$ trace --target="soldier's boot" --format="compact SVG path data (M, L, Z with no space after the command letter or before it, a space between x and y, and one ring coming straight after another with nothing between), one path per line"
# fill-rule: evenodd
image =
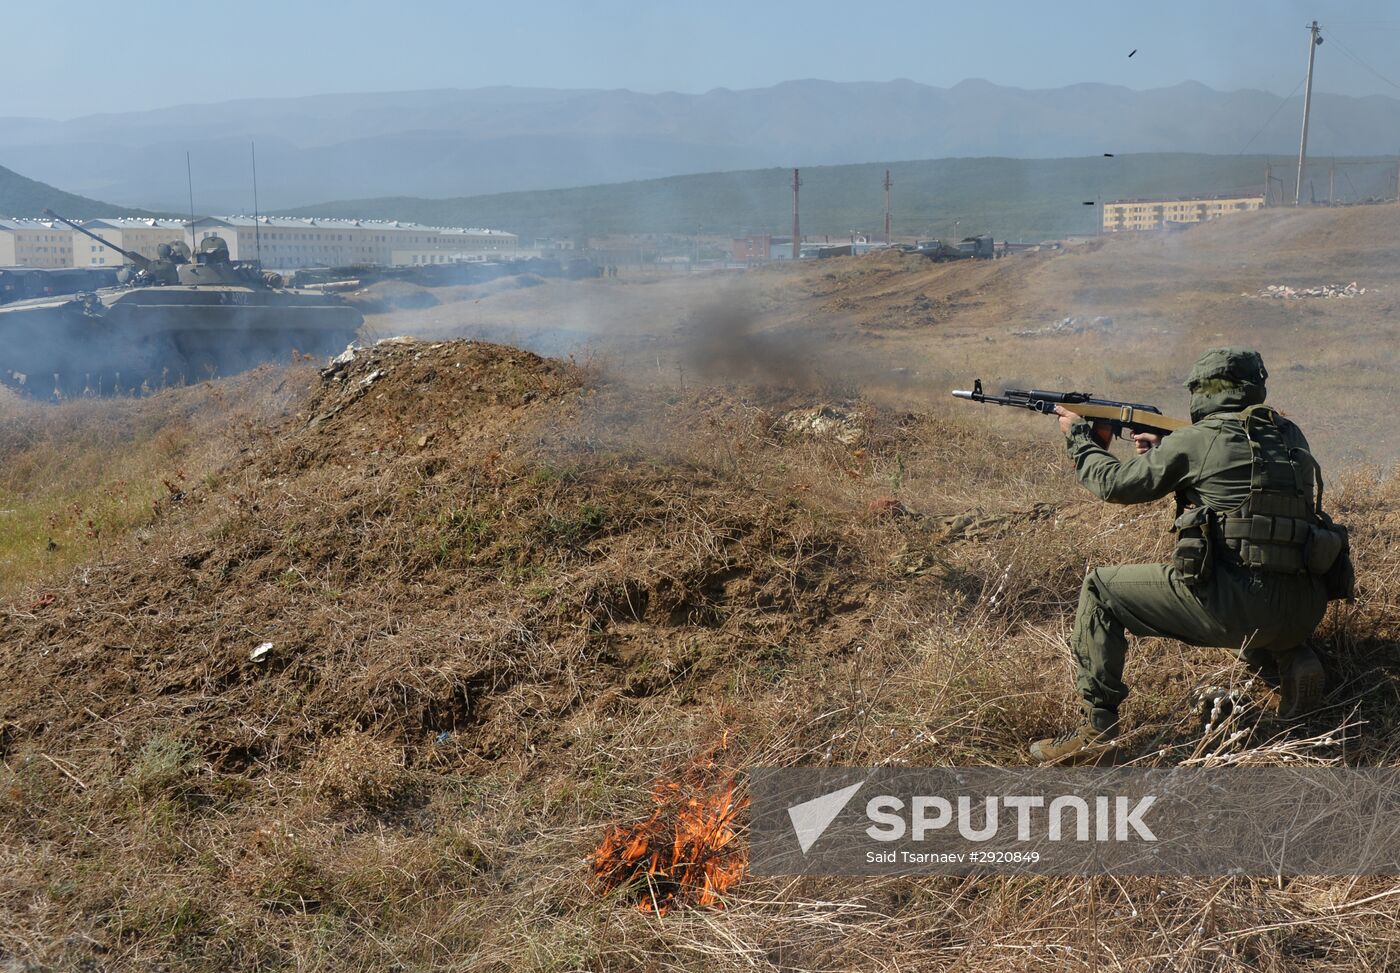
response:
M1116 755L1116 740L1119 730L1117 713L1112 710L1097 708L1085 707L1085 719L1078 727L1057 737L1038 740L1030 746L1030 756L1041 763L1074 764L1107 762L1111 763Z
M1300 646L1279 657L1280 680L1279 685L1280 701L1278 715L1284 720L1295 720L1319 708L1324 695L1326 677L1324 668L1315 653L1306 646Z
M1269 650L1250 647L1241 652L1241 658L1253 678L1257 678L1270 688L1277 688L1279 684L1279 658L1277 654Z

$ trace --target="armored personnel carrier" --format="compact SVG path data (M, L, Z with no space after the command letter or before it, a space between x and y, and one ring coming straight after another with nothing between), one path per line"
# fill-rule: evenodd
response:
M156 260L117 246L73 222L46 210L44 214L120 253L127 260L117 286L79 294L19 301L0 306L0 382L36 397L64 397L85 394L125 394L234 373L267 361L288 361L293 352L321 356L341 351L353 339L363 320L360 312L333 294L285 287L281 277L229 259L227 243L217 235L203 239L193 255L182 241L160 246Z

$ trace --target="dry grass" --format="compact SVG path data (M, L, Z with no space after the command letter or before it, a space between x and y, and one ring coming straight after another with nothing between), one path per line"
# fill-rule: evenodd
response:
M651 787L728 737L727 770L759 765L1022 765L1025 741L1062 728L1073 712L1065 637L1085 566L1162 556L1169 508L1106 508L1075 489L1049 430L993 430L979 414L903 413L851 395L846 383L743 390L644 377L623 385L505 348L408 346L336 386L317 387L287 420L200 434L199 454L221 458L175 502L74 570L45 576L49 603L10 599L0 625L0 955L18 969L527 969L1390 970L1400 953L1395 882L1381 879L746 879L720 911L678 909L659 919L595 894L586 860L610 826L649 814ZM1331 507L1352 526L1361 572L1358 604L1334 607L1316 640L1333 678L1327 708L1299 730L1272 719L1272 692L1229 653L1140 639L1129 662L1128 754L1137 764L1393 763L1398 744L1399 480L1356 466L1330 485ZM861 416L858 441L783 433L782 414L826 402ZM1204 728L1182 702L1201 684L1232 686L1242 702L1228 718ZM896 496L907 514L874 515L870 503ZM375 367L387 373L360 396L355 383ZM164 421L129 440L136 456ZM258 663L248 653L264 640L274 648Z
M102 558L131 531L150 524L161 507L196 487L228 461L228 434L280 413L305 385L280 377L268 384L271 371L210 386L174 389L151 399L77 400L56 406L39 404L7 395L0 399L0 569L0 597L17 597L22 589L59 576L80 562Z

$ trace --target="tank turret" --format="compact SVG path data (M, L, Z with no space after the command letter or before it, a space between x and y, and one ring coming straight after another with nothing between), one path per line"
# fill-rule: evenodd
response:
M200 240L196 253L196 261L201 264L210 263L230 263L230 257L227 243L221 236L213 235Z

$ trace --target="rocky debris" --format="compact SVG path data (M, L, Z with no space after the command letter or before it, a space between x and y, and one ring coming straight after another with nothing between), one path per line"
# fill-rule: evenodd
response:
M1339 283L1318 285L1309 287L1297 287L1279 284L1269 285L1251 295L1247 293L1240 295L1247 297L1288 300L1311 298L1352 298L1366 294L1367 288L1358 286L1356 281L1346 284Z
M383 356L374 350L384 348L386 352L391 351L393 346L411 346L419 343L417 339L407 336L395 336L378 340L371 346L361 347L354 344L348 345L345 351L331 359L320 373L323 382L344 381L355 362L376 364ZM427 347L436 349L444 346L439 343Z
M787 412L776 423L777 431L784 434L809 436L819 438L830 438L849 446L859 442L865 435L864 418L859 412L847 411L828 404L824 404L813 409L798 409Z
M1011 331L1012 336L1025 337L1033 337L1108 332L1114 330L1114 318L1106 316L1068 316L1049 325L1040 328Z
M385 370L374 366L385 362L395 348L419 343L414 339L402 336L379 340L371 347L359 348L352 344L345 351L331 359L327 366L321 370L320 377L324 385L346 385L353 371L361 373L353 394L337 402L331 409L313 415L308 422L308 427L314 428L341 411L385 375ZM432 345L431 348L438 348L442 345Z

